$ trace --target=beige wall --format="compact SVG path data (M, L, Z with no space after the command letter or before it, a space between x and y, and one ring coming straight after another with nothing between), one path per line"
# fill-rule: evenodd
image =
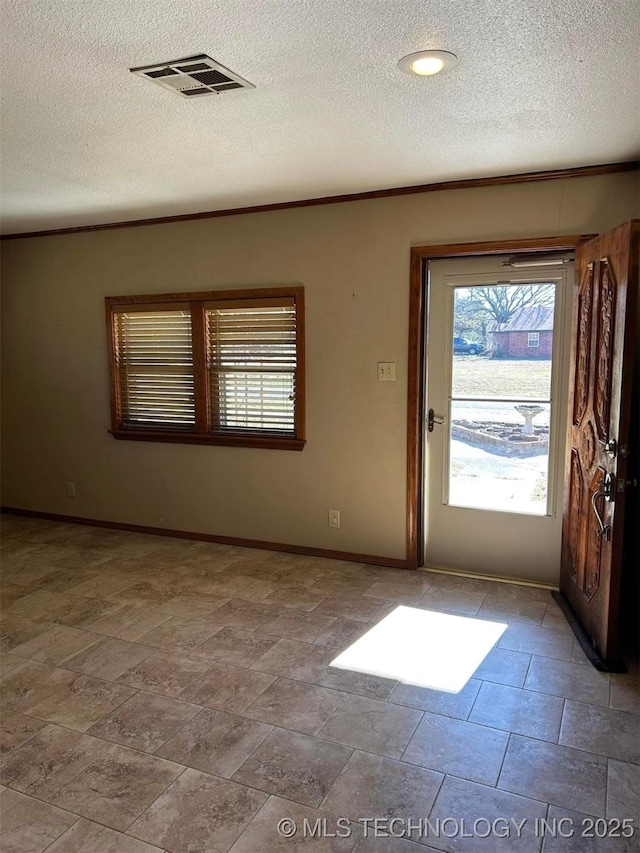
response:
M402 558L405 540L405 434L409 249L411 245L599 232L639 214L637 174L625 174L461 190L103 232L3 242L3 505L55 513ZM307 292L307 446L303 452L115 441L109 434L109 402L103 296L111 295L290 284L303 283ZM396 361L397 383L376 382L376 361ZM328 529L327 509L340 509L342 529ZM75 481L77 498L66 498L65 482Z

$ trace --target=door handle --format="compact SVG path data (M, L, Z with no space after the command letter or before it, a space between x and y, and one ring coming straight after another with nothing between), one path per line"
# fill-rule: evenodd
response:
M441 425L445 423L445 418L436 418L435 413L433 408L428 409L428 415L427 424L428 432L433 432L435 423Z
M601 488L592 494L591 501L592 507L596 517L598 524L597 536L600 537L604 536L605 541L610 541L610 525L605 525L597 504L597 501L602 498L606 501L610 501L612 497L612 475L608 472L602 479L600 483Z

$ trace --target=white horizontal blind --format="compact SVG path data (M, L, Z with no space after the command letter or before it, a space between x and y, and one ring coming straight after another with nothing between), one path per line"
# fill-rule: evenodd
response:
M119 374L120 404L122 426L126 428L181 430L195 430L195 409L191 319L189 311L184 310L116 312L116 361Z
M265 300L265 304L245 307L208 308L207 313L209 381L214 431L243 431L295 436L295 404L297 359L296 348L296 306L292 304L275 305Z

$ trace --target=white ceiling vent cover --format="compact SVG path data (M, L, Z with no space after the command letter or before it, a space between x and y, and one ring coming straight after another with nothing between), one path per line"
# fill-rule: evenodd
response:
M206 55L201 54L182 59L146 66L131 68L131 72L163 87L183 97L193 99L203 95L217 94L238 89L254 89L255 86Z

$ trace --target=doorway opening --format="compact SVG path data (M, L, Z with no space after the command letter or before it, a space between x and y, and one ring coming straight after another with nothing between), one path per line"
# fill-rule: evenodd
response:
M426 566L518 578L517 557L502 542L503 570L492 560L480 564L473 543L478 532L487 528L487 512L509 513L501 529L511 528L517 541L519 525L526 519L557 519L561 513L556 486L561 480L560 442L552 440L558 433L557 417L560 407L553 404L566 389L560 387L562 377L553 379L551 363L534 365L525 382L520 382L522 366L506 364L517 359L504 358L501 376L496 380L492 357L501 329L474 323L473 304L484 287L486 296L499 300L515 294L507 288L531 285L531 293L545 295L550 311L521 336L505 334L503 338L513 337L513 341L505 344L512 352L518 338L526 350L555 351L569 337L564 326L568 319L563 302L568 287L559 270L510 270L508 275L489 276L488 267L501 266L509 255L570 252L590 234L527 240L417 247L412 248L409 345L409 381L407 479L407 567ZM466 539L473 561L452 566L451 559L427 559L425 536L430 509L424 487L425 469L431 462L430 481L438 483L440 505L452 511L474 514L452 522L448 542ZM447 290L441 289L441 306L435 306L430 270L443 260L473 259L473 268L450 270ZM479 475L487 459L485 446L490 443L504 451L501 468L511 474L496 487L486 488L487 480L495 482L496 463L484 468L485 485ZM440 408L430 404L426 391L428 350L431 358L432 378L438 375ZM439 468L434 475L432 459L428 459L427 436L448 435L439 453ZM513 430L532 427L525 441L539 452L527 456L521 442L513 441ZM524 567L520 576L529 580L550 581L549 568L537 575ZM433 358L433 330L448 340L439 343L441 355ZM440 313L440 323L429 333L427 319ZM523 480L528 489L514 486ZM551 582L557 581L557 565ZM431 519L433 531L440 526ZM544 539L538 530L533 538Z
M571 261L566 253L541 274L539 269L514 269L501 257L435 260L425 269L428 298L425 333L424 399L427 410L426 430L422 434L424 463L422 485L424 566L556 584L559 579L562 530L562 481L570 333L564 308L573 283Z

